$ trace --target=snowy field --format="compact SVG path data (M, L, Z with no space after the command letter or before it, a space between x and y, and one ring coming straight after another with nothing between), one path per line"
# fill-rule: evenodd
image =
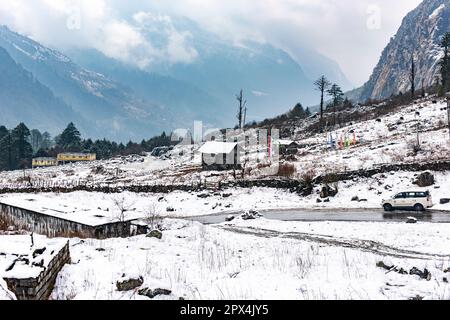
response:
M262 220L248 222L238 221L213 227L179 220L165 220L162 240L141 236L125 239L71 241L72 264L65 267L58 278L56 288L52 295L52 299L148 299L137 293L137 289L123 293L116 290L116 281L123 278L143 277L144 283L141 287L154 289L163 288L173 292L168 296L159 296L154 299L276 299L409 299L419 297L426 299L450 299L450 288L444 278L448 278L450 248L449 243L450 225L430 224L425 223L411 226L405 224L351 223L278 223ZM432 274L428 280L415 275L391 272L376 266L379 261L408 270L415 268L422 270L426 269ZM314 237L326 239L315 242Z

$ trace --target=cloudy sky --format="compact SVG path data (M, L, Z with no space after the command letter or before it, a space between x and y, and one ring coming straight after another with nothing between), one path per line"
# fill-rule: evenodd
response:
M217 0L10 0L0 0L0 22L45 44L62 49L73 46L94 47L108 55L143 67L162 59L170 63L189 63L200 57L189 41L194 35L174 27L171 21L177 16L186 16L220 37L237 43L248 39L271 43L287 51L295 58L299 58L301 48L306 47L313 49L336 61L349 79L355 86L360 85L367 80L380 55L382 50L401 24L402 18L419 4L419 0ZM143 30L147 30L153 28L165 37L164 46L159 46L149 42L142 34Z

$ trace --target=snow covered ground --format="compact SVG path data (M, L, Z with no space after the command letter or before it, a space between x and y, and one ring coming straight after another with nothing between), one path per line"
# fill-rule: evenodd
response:
M124 292L116 291L116 281L122 278L143 277L144 283L140 288L161 288L171 290L171 296L157 296L156 299L262 299L408 299L419 296L426 299L450 299L450 288L443 278L448 278L450 246L444 245L449 242L450 225L421 223L413 226L395 223L386 224L372 223L306 223L298 222L280 223L262 219L248 222L238 220L234 223L215 226L205 226L198 223L176 220L165 220L162 240L141 236L125 239L71 241L72 264L65 266L57 280L52 299L146 299L135 290ZM429 281L414 275L391 272L376 266L379 261L409 270L415 267L421 270L426 268L431 274ZM301 238L305 233L311 237L329 236L324 242ZM371 244L373 250L366 250L365 242ZM341 245L343 239L352 245Z

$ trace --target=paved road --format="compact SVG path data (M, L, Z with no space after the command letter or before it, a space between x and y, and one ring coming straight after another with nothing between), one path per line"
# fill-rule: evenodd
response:
M415 217L420 221L436 223L450 223L450 212L436 211L428 211L424 213L420 213L407 211L396 211L387 213L380 209L359 209L337 210L312 210L299 209L295 210L278 210L262 211L263 216L268 219L286 221L335 221L358 222L406 222L408 217ZM226 217L231 213L224 213L198 217L191 217L192 220L205 224L216 224L224 222ZM235 213L232 215L237 215L240 213Z

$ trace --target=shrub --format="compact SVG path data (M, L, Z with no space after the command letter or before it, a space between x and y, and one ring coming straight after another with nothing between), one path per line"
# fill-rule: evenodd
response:
M284 164L280 164L279 168L278 175L284 177L291 177L296 173L296 169L294 165L293 164L283 163Z

